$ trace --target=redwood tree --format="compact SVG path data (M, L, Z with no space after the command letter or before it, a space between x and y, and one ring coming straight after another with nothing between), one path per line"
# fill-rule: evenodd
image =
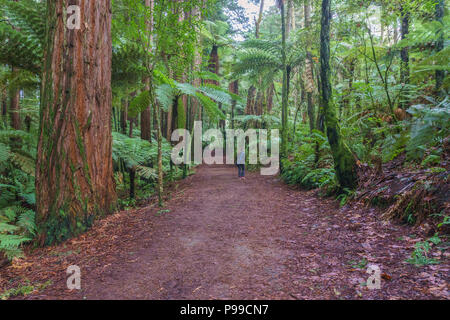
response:
M20 89L13 86L10 91L10 105L9 112L10 110L11 127L15 130L19 130L21 129L20 108ZM18 69L13 67L12 69L12 73L15 74L18 72Z
M39 241L41 245L63 240L82 232L88 228L96 217L112 211L116 198L112 160L111 109L111 57L112 53L111 34L111 13L110 0L47 0L47 25L45 59L43 67L40 124L36 178L37 221L39 229ZM81 28L72 30L66 27L68 5L79 5L81 12Z

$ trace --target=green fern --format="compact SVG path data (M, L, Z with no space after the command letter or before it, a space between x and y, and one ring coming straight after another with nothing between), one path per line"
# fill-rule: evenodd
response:
M15 66L32 72L38 75L41 71L41 62L43 55L43 45L45 34L45 3L30 0L18 1L20 2L2 0L0 2L2 15L7 19L0 23L0 62Z
M19 206L14 206L0 210L0 252L4 252L9 259L19 256L23 254L21 247L24 243L31 241L36 234L35 213L31 210L27 210Z
M137 116L139 113L143 111L150 106L151 102L151 98L150 93L149 91L143 91L136 97L132 100L129 106L128 112L129 116L133 118Z
M7 161L10 157L10 150L9 146L6 145L2 143L0 143L0 163L3 163Z
M406 146L407 155L410 159L421 160L427 148L436 145L444 138L450 135L450 105L448 97L442 102L438 103L430 97L428 98L431 103L430 105L417 105L413 106L407 110L413 117L411 129L410 138Z

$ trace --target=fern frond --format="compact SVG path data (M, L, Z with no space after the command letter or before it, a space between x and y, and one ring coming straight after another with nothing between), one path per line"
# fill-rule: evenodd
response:
M157 100L160 104L163 110L167 112L173 102L174 97L175 93L173 88L168 84L162 84L157 87L155 91Z
M151 179L156 180L158 176L157 174L157 170L153 168L138 165L135 169L136 169L136 173L140 176L146 179Z
M11 157L13 161L14 162L19 166L21 170L29 175L34 177L35 175L35 160L26 155L17 152L13 152Z
M22 228L28 233L33 236L36 235L37 229L35 221L35 212L31 210L27 210L19 216L17 223L18 226Z
M2 143L0 143L0 163L3 163L7 161L10 157L10 150L9 146L6 145Z
M128 110L129 115L133 118L137 116L139 113L143 111L149 107L151 103L151 98L150 93L148 90L144 90L146 91L141 92L138 96L133 99L130 104Z
M282 70L281 60L279 56L272 53L260 49L250 48L239 53L238 56L239 60L234 67L235 76L242 75L248 72L260 72L264 71L268 69L273 70Z
M222 112L214 101L202 93L198 92L195 95L200 102L203 106L211 119L226 119L225 115Z

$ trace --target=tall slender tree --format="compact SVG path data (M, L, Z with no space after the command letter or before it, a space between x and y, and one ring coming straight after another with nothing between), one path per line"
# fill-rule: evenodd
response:
M152 143L152 137L151 132L152 128L151 124L151 106L149 105L146 109L141 112L141 139L146 140ZM153 0L145 0L145 6L149 13L147 16L147 38L146 36L147 42L147 50L151 50L152 43L153 15L154 4ZM145 85L145 90L149 92L150 88L149 77L145 77L144 81Z
M281 18L282 47L282 69L283 73L282 92L282 112L281 121L282 125L281 142L281 150L280 155L283 160L287 157L287 135L288 104L288 73L286 51L286 30L285 7L284 0L277 0L277 4L280 10ZM281 170L283 169L281 165Z
M16 130L20 130L21 128L20 107L20 88L15 87L17 86L13 86L10 90L10 109L9 107L10 115L11 127ZM12 71L13 76L16 75L20 71L16 68L14 67L13 66Z
M336 111L332 102L332 91L330 79L330 36L331 14L331 0L322 0L321 32L320 37L320 42L321 82L322 89L321 92L321 102L325 120L327 137L331 147L336 173L339 183L342 188L355 188L357 183L356 166L355 160L350 150L345 144L342 139L340 129L336 115Z
M400 55L401 57L401 63L400 78L403 85L409 84L409 78L410 74L409 67L409 48L406 46L401 49ZM402 5L400 9L401 17L401 40L407 39L406 38L409 33L410 18L410 14L409 9ZM405 95L403 95L401 103L401 108L405 110L407 103Z
M439 0L439 1L436 5L435 17L437 22L443 23L443 20L445 8L445 0ZM440 96L441 93L440 90L443 84L445 76L445 71L443 70L436 70L435 74L436 82L436 90ZM440 33L439 38L436 44L436 48L437 52L443 51L444 47L444 30L441 30Z
M307 31L306 50L305 77L305 85L307 104L307 111L309 119L310 129L311 133L315 128L315 112L313 102L314 79L313 70L313 63L311 49L311 4L310 0L305 0L304 5L304 24Z

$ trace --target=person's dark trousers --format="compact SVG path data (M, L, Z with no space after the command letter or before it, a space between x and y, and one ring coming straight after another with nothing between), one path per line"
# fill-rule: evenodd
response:
M243 164L237 164L238 168L238 171L239 177L245 177L245 165Z

